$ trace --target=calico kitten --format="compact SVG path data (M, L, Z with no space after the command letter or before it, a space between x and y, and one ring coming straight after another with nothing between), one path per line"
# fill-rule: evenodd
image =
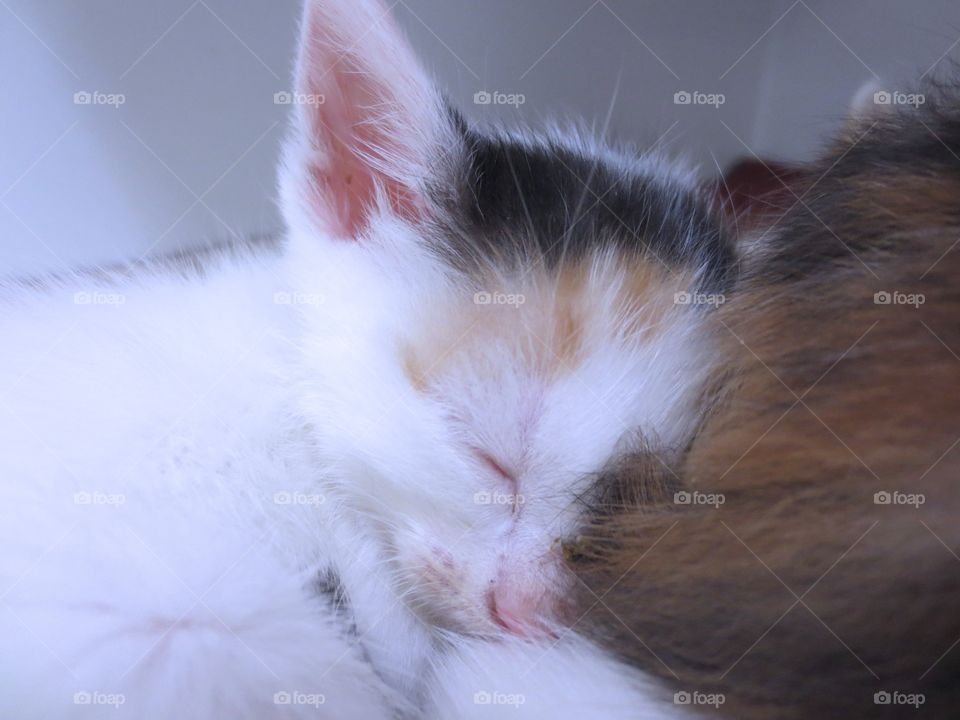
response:
M582 627L636 666L670 681L682 699L726 695L719 710L703 705L690 709L733 718L955 718L959 704L960 566L958 559L960 388L960 256L955 249L960 226L960 97L954 89L929 88L924 107L857 118L827 154L804 170L786 198L790 209L751 246L740 282L715 319L728 330L721 356L728 372L719 390L722 399L684 457L667 471L653 456L642 456L608 474L608 502L568 555L587 587L581 597ZM677 499L714 498L713 504L676 504Z
M10 282L4 291L0 483L1 715L20 719L127 715L138 718L471 716L488 710L480 693L510 693L529 717L575 717L599 708L636 717L662 717L658 689L587 643L560 635L572 582L559 547L583 522L583 503L600 471L643 446L672 459L686 446L703 416L699 401L715 355L711 307L685 301L694 294L725 292L735 257L730 238L689 175L658 159L575 137L483 131L467 124L434 89L380 3L311 0L305 10L297 69L295 116L279 179L288 231L281 251L229 255L196 271L171 272L163 266L112 276L51 278L40 289Z

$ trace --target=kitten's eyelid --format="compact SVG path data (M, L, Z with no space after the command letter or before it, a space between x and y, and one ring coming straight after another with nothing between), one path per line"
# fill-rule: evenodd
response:
M516 479L513 473L506 469L502 463L501 463L489 453L479 448L473 448L473 452L475 456L480 462L506 481L514 485L516 484Z

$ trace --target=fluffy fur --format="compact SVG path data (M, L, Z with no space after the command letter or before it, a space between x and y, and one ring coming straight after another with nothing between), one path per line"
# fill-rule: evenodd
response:
M685 717L681 710L670 706L671 700L664 689L621 664L589 643L571 634L557 641L541 646L514 641L495 644L487 642L459 642L455 653L445 655L435 663L432 689L426 703L426 717L438 720L449 718L471 720L483 718L524 717L563 720L573 720L587 716L626 718L633 720L670 720Z
M640 455L608 475L608 504L568 554L590 591L582 592L583 625L636 666L670 681L679 690L726 694L721 713L733 718L955 717L958 701L960 567L956 556L960 494L957 490L960 362L957 234L960 229L960 124L956 92L930 88L926 108L857 118L831 151L804 171L787 200L792 206L772 229L755 239L738 288L716 317L728 339L721 357L727 371L717 387L721 401L683 459L667 468L655 453ZM721 495L722 505L676 505L676 491ZM875 692L922 698L922 705L875 702Z

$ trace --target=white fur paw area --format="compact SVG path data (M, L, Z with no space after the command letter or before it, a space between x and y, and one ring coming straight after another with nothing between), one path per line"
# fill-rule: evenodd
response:
M10 605L0 609L0 630L5 638L0 680L0 715L6 718L105 718L147 720L182 718L186 720L300 718L392 718L389 694L352 645L327 621L287 588L273 588L271 599L260 607L231 608L213 599L176 617L167 614L129 618L122 610L89 607L70 612L57 611L59 628L52 628L53 617L40 611L28 612Z
M100 534L67 535L61 544L48 546L46 554L30 553L31 562L16 563L16 573L3 572L5 594L0 603L0 717L19 720L108 718L138 720L185 720L301 718L389 718L399 704L377 677L346 630L321 599L304 588L303 578L283 566L268 542L240 541L232 534L195 531L189 542L178 542L175 525L162 545L151 532L131 533L121 525L102 522ZM10 551L29 549L26 541Z

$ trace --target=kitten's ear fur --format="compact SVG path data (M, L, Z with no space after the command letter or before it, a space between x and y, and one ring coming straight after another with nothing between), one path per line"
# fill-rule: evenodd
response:
M430 210L424 187L442 148L450 148L456 137L442 99L419 64L387 9L378 0L306 0L295 77L295 117L293 133L286 148L282 191L287 212L314 225L317 230L335 238L356 239L362 237L374 215L386 210L408 221L418 221Z

